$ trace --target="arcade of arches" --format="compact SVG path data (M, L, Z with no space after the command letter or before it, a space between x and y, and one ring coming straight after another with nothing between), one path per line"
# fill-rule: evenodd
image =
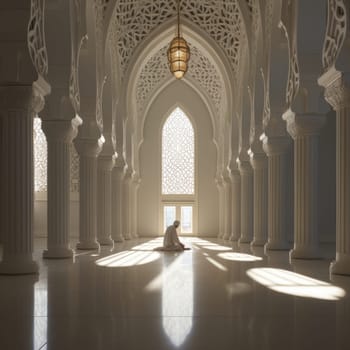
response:
M170 272L193 263L203 249L202 260L224 273L228 264L256 264L262 268L269 254L279 253L288 257L289 266L312 263L324 270L319 277L331 272L326 283L350 275L350 17L350 2L346 0L280 0L180 1L181 31L191 50L188 73L178 81L168 71L167 48L175 33L177 1L97 0L3 0L0 6L0 132L1 176L0 275L33 276L41 279L58 260L64 264L90 257L98 268L129 266L144 266L160 259L160 253L152 251L166 227L175 219L180 219L179 233L193 249L174 262L165 259L167 286L163 288L163 303L176 285ZM271 276L281 276L265 268L246 271L245 276L268 288ZM193 300L195 271L180 270L186 285ZM179 347L189 338L192 320L183 332L176 333L172 346ZM235 289L226 286L230 297L245 292L246 285L235 284ZM168 334L178 324L163 320L164 331ZM159 281L155 278L144 287L150 292ZM195 306L186 299L183 305L195 313ZM292 283L301 280L291 274L285 279ZM281 267L269 261L269 268ZM305 284L314 286L314 281L304 280ZM273 290L279 292L283 289L274 285ZM163 305L170 313L177 311Z

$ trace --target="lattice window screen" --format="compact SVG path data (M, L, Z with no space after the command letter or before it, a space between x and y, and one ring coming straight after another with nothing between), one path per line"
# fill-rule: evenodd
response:
M37 117L34 119L33 130L34 152L34 192L47 192L47 144L46 137L41 127L41 119ZM73 143L70 147L71 154L70 167L70 172L71 176L70 181L70 192L79 192L79 157L75 149Z
M47 143L45 135L42 130L41 125L41 118L35 117L33 124L33 131L34 153L34 188L35 192L47 192Z
M162 136L162 194L194 194L195 174L195 147L193 126L188 118L180 108L176 108L167 119L163 127Z

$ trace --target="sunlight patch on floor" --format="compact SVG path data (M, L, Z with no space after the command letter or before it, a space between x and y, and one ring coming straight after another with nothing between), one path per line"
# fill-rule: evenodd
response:
M226 267L212 258L208 257L206 257L206 260L214 266L220 270L225 272L228 271L227 267Z
M106 257L99 259L95 262L96 265L106 267L127 267L139 265L143 265L154 261L160 258L160 254L158 252L150 251L124 251L116 254L110 255Z
M255 281L272 290L277 292L296 296L327 300L338 300L346 295L345 291L341 288L332 285L326 282L311 278L307 276L296 273L286 270L274 268L254 268L247 271L247 275Z
M248 254L243 253L231 252L226 252L224 253L219 253L218 256L219 257L226 260L236 261L247 262L259 261L264 260L260 257Z

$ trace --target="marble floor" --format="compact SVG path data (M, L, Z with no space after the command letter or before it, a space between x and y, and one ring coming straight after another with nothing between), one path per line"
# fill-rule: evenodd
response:
M40 276L0 277L0 350L68 350L72 349L101 350L162 350L179 349L224 350L228 349L287 350L346 350L350 349L350 277L335 276L330 279L328 271L330 259L315 261L289 261L288 252L270 252L266 255L262 249L251 250L248 244L240 246L214 239L188 237L183 239L192 249L181 253L152 251L162 243L160 239L140 239L119 244L112 248L103 247L100 251L79 251L73 260L43 260L41 256L46 240L40 239L35 241L35 257L40 265Z

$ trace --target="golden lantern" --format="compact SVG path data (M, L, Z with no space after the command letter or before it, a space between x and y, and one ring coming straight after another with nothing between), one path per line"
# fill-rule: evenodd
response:
M170 43L167 53L168 60L170 71L174 75L176 79L180 79L184 76L187 71L188 67L188 63L190 56L190 49L186 41L180 34L180 0L179 0L177 10L177 35Z

